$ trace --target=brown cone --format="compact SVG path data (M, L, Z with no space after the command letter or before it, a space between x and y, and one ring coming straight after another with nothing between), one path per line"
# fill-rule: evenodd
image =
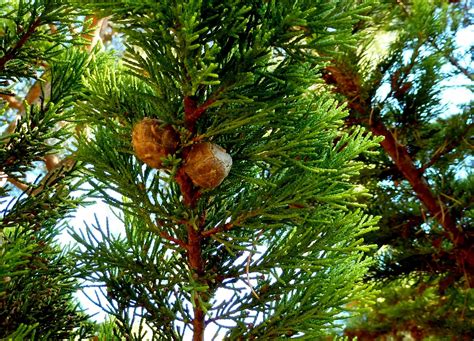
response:
M196 144L194 144L186 158L186 161L184 165L184 170L196 186L209 189L219 186L228 174L232 166L232 158L223 148L215 144L207 142Z
M145 118L134 126L132 136L132 143L136 156L142 161L153 168L162 168L162 159L168 155L173 154L177 149L179 142L179 136L171 126L160 127L160 121L156 119Z

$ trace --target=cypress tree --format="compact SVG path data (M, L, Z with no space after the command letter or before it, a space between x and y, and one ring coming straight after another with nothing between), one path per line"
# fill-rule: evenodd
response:
M354 182L363 165L355 159L377 144L361 127L346 131L341 129L346 111L325 88L318 71L338 53L356 42L350 37L353 26L367 10L367 6L348 1L104 1L88 4L90 10L109 17L123 37L127 48L123 58L92 67L83 78L85 89L74 110L84 122L76 156L85 166L82 171L97 195L116 209L124 225L124 233L117 235L101 216L82 233L76 231L72 233L81 246L76 255L81 276L100 288L105 297L95 299L113 318L112 332L118 337L141 339L147 335L160 340L224 338L228 340L298 338L313 340L326 334L347 309L347 304L359 298L366 288L360 281L371 262L363 253L368 249L360 236L374 228L376 218L364 214L357 200L368 193Z

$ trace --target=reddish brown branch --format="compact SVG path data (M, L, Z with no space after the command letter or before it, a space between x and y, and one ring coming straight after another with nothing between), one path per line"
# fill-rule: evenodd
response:
M193 271L193 275L198 282L204 274L204 265L202 257L201 241L201 237L199 229L197 230L194 225L187 223L188 241L188 259L190 267ZM205 313L201 306L202 302L206 301L202 292L195 292L194 305L194 315L193 324L194 330L193 341L204 341L205 317Z
M41 23L41 17L38 17L31 25L25 33L21 37L17 42L14 47L7 52L4 56L0 58L0 70L3 70L7 62L15 57L21 48L25 45L28 40L38 27Z
M467 77L471 80L474 80L474 77L472 72L460 65L457 59L455 58L449 53L440 48L436 42L433 38L428 39L434 48L445 56L451 64Z
M204 263L202 258L201 231L205 218L205 214L199 221L198 226L189 222L185 223L187 230L187 247L188 261L194 280L205 284L204 273ZM204 341L205 319L205 313L201 304L207 301L205 293L198 291L194 291L194 299L193 303L194 317L192 322L193 326L193 341ZM193 184L191 180L185 172L182 166L176 174L175 178L180 188L184 204L190 208L194 208L200 196L200 192ZM188 130L193 133L195 132L195 125L197 120L214 101L210 99L198 107L196 101L187 95L184 99L185 125ZM184 158L186 155L186 149L183 153Z
M163 238L181 247L186 250L188 249L188 245L186 244L181 240L174 237L170 235L165 231L160 231L159 235Z
M233 228L235 224L231 223L225 223L227 224L217 226L217 227L204 231L201 234L201 236L205 238L208 237L209 237L218 233L227 231Z
M216 102L216 98L210 98L200 106L197 106L197 102L193 98L189 96L185 96L184 101L185 123L186 128L190 131L194 133L195 131L195 125L197 121L202 115L212 104Z
M108 21L103 18L99 19L96 15L92 16L88 16L84 19L87 24L90 19L90 25L86 26L86 24L84 26L83 31L88 32L81 35L89 43L86 46L88 52L91 52L97 43L101 38L102 26ZM91 33L92 30L92 35Z
M194 208L200 196L200 192L195 188L191 180L188 175L184 172L184 168L181 167L176 174L175 178L180 188L181 193L183 196L183 200L185 205L191 208Z
M456 259L460 270L467 274L467 280L474 280L471 276L474 272L474 248L471 244L471 239L469 235L457 227L456 221L443 202L433 194L426 180L423 176L421 170L417 169L407 149L404 145L400 144L392 133L381 120L371 109L369 102L361 97L362 91L358 76L345 69L344 66L338 65L327 68L324 77L326 83L335 85L336 91L344 95L348 98L348 105L351 110L349 120L350 124L361 124L369 127L372 133L377 136L384 136L381 146L390 157L398 169L409 183L417 196L429 212L432 217L437 220L444 230L448 239L452 241L455 248Z
M30 185L27 185L20 181L15 178L11 177L6 178L8 179L6 180L15 186L22 191L26 192L30 187Z
M429 187L420 170L416 168L413 161L406 148L397 141L393 135L381 121L377 120L370 120L369 127L374 134L380 136L384 136L384 140L380 143L382 147L391 158L397 167L404 176L406 180L408 180L417 196L426 207L431 214L449 234L450 239L457 245L461 242L462 237L462 233L457 229L455 220L449 213L443 203L434 196Z
M372 111L369 106L359 95L362 93L358 76L345 71L342 67L332 66L326 70L330 72L323 77L327 83L335 85L338 92L346 96L349 101L348 105L351 110L351 118L353 123L366 125L377 136L383 136L384 138L381 145L385 151L391 158L397 168L409 182L418 197L426 207L431 214L443 227L446 231L450 233L450 239L456 244L458 239L461 238L460 232L456 227L456 222L441 201L434 196L430 188L419 169L417 169L405 146L401 145L380 119L376 117L371 116Z
M188 239L186 244L184 246L187 251L188 257L188 262L193 274L193 277L196 281L205 282L202 278L204 274L204 265L202 257L201 236L201 226L203 226L205 218L201 219L197 228L189 222L185 223L187 230ZM194 317L192 322L194 331L193 334L193 341L204 341L205 319L205 314L201 304L206 301L202 292L195 291L193 304L194 308ZM180 189L183 199L184 204L190 208L194 208L200 195L199 191L194 187L190 179L185 173L183 168L180 168L175 177ZM175 242L179 245L183 241L173 240ZM167 236L166 239L171 240L172 236Z
M454 139L449 142L445 140L444 144L437 149L429 161L420 168L420 172L423 173L430 167L432 166L440 159L445 155L449 153L460 145L466 135L470 132L474 125L469 123L464 130Z
M11 108L19 110L23 110L23 104L12 95L2 94L0 94L0 98L4 99L8 104L9 108Z

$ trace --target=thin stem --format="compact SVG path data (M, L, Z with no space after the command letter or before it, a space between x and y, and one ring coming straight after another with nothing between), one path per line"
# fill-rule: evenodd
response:
M201 236L205 238L209 237L218 233L227 231L233 228L235 224L231 223L225 223L227 224L217 226L217 227L201 232Z
M429 41L436 50L438 52L443 54L451 64L467 77L471 80L474 80L474 76L472 72L460 65L457 59L451 54L440 48L439 46L433 38L429 38Z
M7 62L15 57L21 48L25 45L28 40L33 34L38 27L40 26L41 22L41 17L39 17L35 19L35 20L28 29L21 37L17 42L14 47L7 52L4 56L0 58L0 70L3 70Z
M202 256L202 237L201 233L205 220L205 211L197 224L188 221L185 224L187 232L187 248L188 262L194 280L199 283L206 284L206 279L204 278L204 262ZM208 301L207 293L200 291L193 291L193 310L194 316L192 321L193 329L193 341L203 341L205 328L205 313L202 304ZM200 193L198 188L194 186L191 180L185 172L182 166L176 174L175 178L180 188L184 204L191 209L195 208L197 201L200 197ZM196 103L191 97L187 96L184 99L185 125L190 132L195 133L195 124L198 119L212 103L208 101L198 108ZM183 157L186 158L186 151L183 151Z
M159 234L161 237L187 250L189 246L182 241L181 240L171 236L165 231L160 231Z
M6 180L15 186L22 191L27 191L30 187L30 186L25 184L13 177L9 176Z

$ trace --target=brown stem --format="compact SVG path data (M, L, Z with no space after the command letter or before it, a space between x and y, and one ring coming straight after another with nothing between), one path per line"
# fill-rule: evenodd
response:
M201 236L201 232L200 230L203 222L201 221L197 230L194 225L188 222L186 225L188 237L188 242L186 246L189 265L193 273L194 279L199 282L206 282L201 278L204 274L204 264L202 259ZM192 322L194 331L193 336L193 341L204 341L205 319L205 313L201 306L201 303L206 301L202 292L198 291L194 291L194 317ZM195 207L195 206L200 194L198 190L193 186L191 181L182 168L181 167L176 176L176 180L179 184L185 205L191 208Z
M380 120L376 119L369 122L370 129L376 136L384 136L384 140L380 144L407 180L408 180L417 196L424 204L431 214L449 234L450 239L457 245L463 237L459 230L457 229L455 220L449 213L441 201L434 196L429 187L420 170L416 168L406 148L397 141L394 136Z
M102 28L103 24L107 21L103 18L100 19L96 16L87 16L85 19L86 24L90 19L90 25L88 26L84 25L84 31L88 33L82 34L83 38L89 42L86 46L88 53L89 51L90 53L100 39L101 41L101 36ZM93 30L92 34L90 34L89 30Z
M170 235L165 231L160 231L160 233L159 233L161 237L187 250L188 249L188 245L186 244L181 240L174 237Z
M185 172L183 167L181 167L176 174L175 178L180 188L183 199L185 205L191 208L194 208L200 196L200 192L195 188L190 178Z
M201 234L202 237L206 238L221 232L227 231L233 228L235 224L231 223L227 223L223 225L220 225L211 229L204 231Z
M213 97L209 99L199 107L197 106L197 102L189 96L185 96L184 101L185 121L185 125L188 130L194 133L195 131L195 125L197 121L208 108L211 105L216 101Z
M23 108L23 107L22 103L15 98L16 97L12 95L2 94L0 92L0 98L4 99L8 104L9 108L12 108L18 110L22 110Z
M30 186L25 184L13 177L9 176L6 180L15 186L22 191L27 191L30 187Z
M464 130L458 134L456 138L451 139L451 141L446 140L435 152L429 161L420 168L420 172L423 173L430 167L432 166L442 157L458 147L463 141L466 135L471 131L474 126L474 124L468 124Z
M194 225L187 223L188 241L188 259L190 267L193 271L193 275L198 282L204 274L204 265L201 251L201 240L200 231L196 229ZM200 303L205 301L202 292L195 292L194 305L194 315L193 324L194 330L193 341L204 341L205 315Z
M196 225L188 221L185 224L187 231L187 247L188 263L195 281L204 285L207 281L203 278L204 274L204 263L202 257L202 247L201 243L202 239L201 232L205 218L204 214ZM193 341L204 341L205 319L205 313L201 304L207 301L205 293L198 291L194 291L193 307L194 313L194 317L192 322L193 326ZM191 209L195 207L200 195L199 189L195 187L190 179L185 172L182 166L176 174L175 178L180 188L184 204ZM188 130L194 133L195 129L195 124L198 119L206 109L208 105L203 104L199 109L195 100L188 96L184 97L185 125ZM183 153L183 157L186 158L186 149Z
M327 72L323 77L327 83L335 85L338 92L346 96L349 100L348 105L351 110L351 114L349 118L351 124L362 124L368 126L372 133L377 136L383 136L384 140L381 142L381 146L390 157L398 169L410 184L416 195L427 209L431 216L436 219L443 228L446 233L447 238L452 241L455 248L456 258L459 268L466 273L468 281L472 281L474 286L474 274L471 279L471 273L474 273L474 247L470 246L472 238L462 230L458 229L455 219L442 201L433 194L426 180L423 176L421 171L415 165L406 147L398 142L396 138L371 108L369 101L361 98L362 91L359 80L358 75L345 71L344 66L338 65L326 68Z
M434 39L433 38L429 38L430 43L431 43L436 50L444 55L452 65L456 68L467 77L471 80L474 80L474 76L472 72L460 65L457 59L455 58L449 53L441 49Z
M7 62L15 57L19 51L25 44L41 23L41 17L39 17L35 19L35 20L28 29L25 33L17 42L14 47L7 52L4 56L0 58L0 70L3 70Z
M381 144L385 151L391 158L398 169L409 182L417 196L426 207L430 213L441 225L449 234L450 238L456 245L462 239L462 235L456 226L456 222L442 202L435 197L419 169L417 169L405 146L399 143L394 136L376 114L370 108L369 104L358 95L362 93L359 80L357 75L345 72L343 67L336 66L332 66L327 69L330 73L324 77L327 83L335 85L338 92L342 93L347 97L349 101L348 105L352 112L350 118L352 123L357 124L363 124L369 127L373 134L385 137Z

